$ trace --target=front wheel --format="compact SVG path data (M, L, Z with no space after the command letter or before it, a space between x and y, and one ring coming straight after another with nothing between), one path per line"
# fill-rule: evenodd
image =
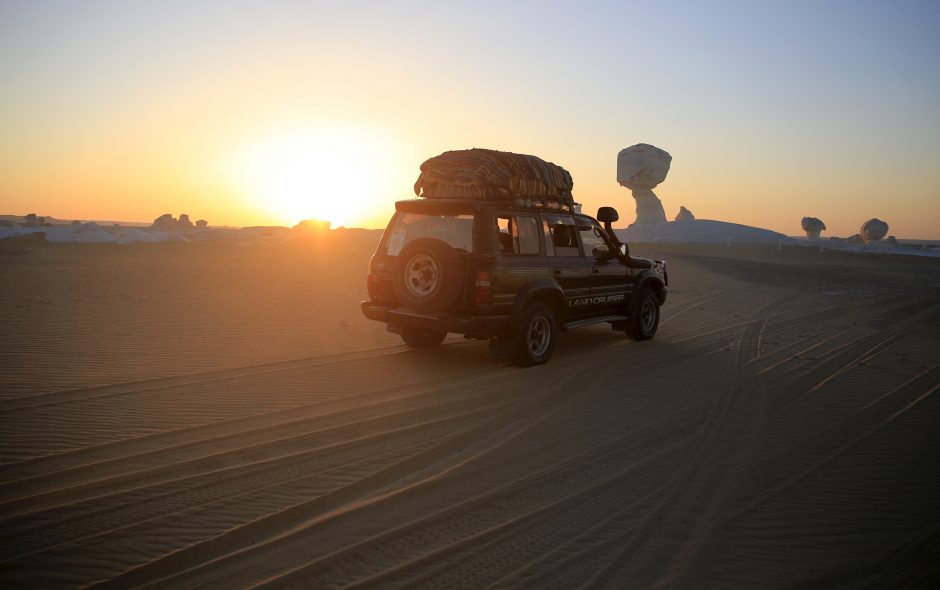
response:
M431 347L440 345L445 338L447 333L443 331L403 327L400 335L405 344L413 348L420 348Z
M522 322L516 334L515 350L512 363L521 366L529 366L546 363L553 353L557 337L557 322L553 308L548 304L542 301L535 301L526 308Z
M639 298L633 312L627 322L626 332L628 337L635 340L647 340L653 338L657 330L660 317L660 309L658 299L656 295L651 289L646 288L638 295Z

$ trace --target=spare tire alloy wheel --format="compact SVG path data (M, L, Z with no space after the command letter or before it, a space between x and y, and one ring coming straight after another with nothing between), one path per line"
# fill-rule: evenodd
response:
M550 358L556 345L557 332L557 323L554 311L550 305L542 301L535 301L526 308L523 321L517 334L516 350L513 361L516 365L527 366L546 363Z
M424 298L430 296L434 291L440 279L440 271L434 258L426 253L422 252L413 256L405 262L404 273L404 285L415 298Z
M458 254L453 247L441 240L429 238L420 238L407 244L398 255L399 266L394 275L393 284L396 296L400 303L406 307L421 312L435 312L445 310L454 304L459 296L464 278L463 264Z

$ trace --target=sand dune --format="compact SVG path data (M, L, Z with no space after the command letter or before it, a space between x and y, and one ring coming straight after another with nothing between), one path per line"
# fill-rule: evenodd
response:
M413 351L358 314L369 245L322 242L302 244L0 245L3 274L0 299L5 329L0 360L0 581L4 588L379 587L383 588L934 587L940 582L940 472L935 468L940 446L940 265L930 259L851 255L804 248L636 245L634 253L667 257L672 287L657 339L639 344L601 326L563 334L551 363L528 370L489 358L485 344L452 337L438 350Z

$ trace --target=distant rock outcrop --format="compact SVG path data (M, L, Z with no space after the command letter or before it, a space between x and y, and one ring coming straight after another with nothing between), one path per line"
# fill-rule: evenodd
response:
M194 224L190 220L188 214L182 213L177 222L177 229L183 231L190 231L194 230Z
M149 229L166 231L176 233L185 233L195 231L195 226L190 220L188 215L184 213L180 215L179 219L174 218L169 212L156 218Z
M672 156L667 152L650 144L637 144L619 151L617 163L617 179L619 184L631 190L636 203L637 218L633 225L642 225L666 223L666 217L661 201L651 190L666 179L671 163Z
M812 217L803 217L801 221L801 226L807 236L811 240L819 240L821 231L822 231L827 229L825 223L820 220L820 219Z
M740 224L703 219L697 219L693 223L671 222L641 226L634 225L625 230L617 230L618 237L625 242L717 243L726 244L770 244L777 245L791 242L790 238L778 232Z
M195 224L195 229L198 231L202 231L207 229L208 225L207 221L205 220L197 220Z
M887 223L876 218L873 218L863 223L858 234L864 243L881 240L887 233L889 227Z
M293 227L293 231L303 236L309 236L320 235L330 232L331 222L311 219L301 221Z
M44 216L38 216L34 213L30 213L25 216L24 217L23 225L30 227L47 227L51 225L48 219Z
M695 216L688 209L683 206L680 206L680 210L675 217L675 222L688 222L695 221Z
M151 226L150 225L151 229L166 230L170 230L174 228L176 224L177 220L169 213L167 213L162 215L155 219Z

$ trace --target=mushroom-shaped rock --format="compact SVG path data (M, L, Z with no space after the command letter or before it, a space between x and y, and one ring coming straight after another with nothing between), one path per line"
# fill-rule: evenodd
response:
M878 241L886 235L889 227L887 223L876 218L873 218L863 223L860 228L859 235L862 241L866 243L872 241Z
M695 221L695 216L688 209L683 206L680 206L680 210L675 217L675 222L688 222Z
M201 231L206 229L208 224L206 220L197 220L195 223L195 228L197 231Z
M672 158L668 152L648 144L637 144L619 151L617 163L617 179L619 184L631 190L636 203L637 218L634 225L643 225L667 222L661 201L651 190L666 179Z
M803 217L801 223L802 228L810 240L818 240L822 231L827 229L825 224L820 219L812 217Z
M890 235L886 238L886 242L890 245L895 246L899 245L896 236L892 235Z
M24 216L24 225L31 227L38 226L37 220L37 216L35 213L31 213Z

